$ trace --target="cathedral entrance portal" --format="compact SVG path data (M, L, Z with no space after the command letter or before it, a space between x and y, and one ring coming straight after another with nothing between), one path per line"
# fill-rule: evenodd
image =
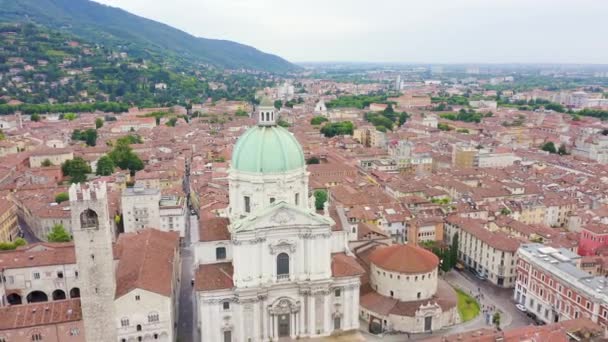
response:
M268 308L271 320L269 335L270 337L279 338L287 337L288 338L294 338L298 335L302 328L297 325L300 309L300 303L290 298L282 297L278 299Z
M289 313L284 315L279 315L278 322L278 331L279 337L289 337L290 335L290 317Z

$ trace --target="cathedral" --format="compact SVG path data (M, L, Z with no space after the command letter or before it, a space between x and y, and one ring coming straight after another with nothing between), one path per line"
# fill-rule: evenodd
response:
M323 213L317 213L309 198L308 177L304 155L301 146L290 132L276 124L278 117L271 101L264 99L255 113L258 123L243 134L234 146L229 174L229 205L224 216L201 220L200 240L195 247L196 270L195 283L198 327L202 342L243 342L288 340L298 338L326 336L360 327L358 318L360 277L365 271L357 262L347 246L347 234L332 218L327 207Z

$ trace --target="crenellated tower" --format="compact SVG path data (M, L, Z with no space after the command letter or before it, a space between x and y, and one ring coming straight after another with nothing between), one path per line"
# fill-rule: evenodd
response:
M82 284L81 291L81 303L86 341L94 342L117 341L114 302L116 284L112 243L113 239L113 232L109 217L106 182L99 183L72 184L69 191L71 214L71 223L75 246L76 260L80 279Z

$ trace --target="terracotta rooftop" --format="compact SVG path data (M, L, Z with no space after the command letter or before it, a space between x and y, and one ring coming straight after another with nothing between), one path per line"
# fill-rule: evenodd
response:
M376 248L370 256L370 261L376 266L388 271L392 271L401 273L412 274L431 272L436 269L439 263L438 256L427 250L412 244L396 244L391 246Z
M357 261L354 257L350 257L343 253L337 253L332 255L331 268L333 277L344 277L359 276L365 273L365 271Z
M82 318L80 299L71 299L65 300L5 307L0 308L0 331L5 330L55 324L81 320Z
M209 219L201 217L201 221L199 225L199 231L200 241L209 241L230 240L230 234L228 230L229 220L228 218L220 217L214 217Z
M456 306L457 304L457 295L453 288L444 281L439 279L437 291L433 297L424 300L408 301L401 301L381 295L374 291L368 286L362 290L360 305L369 310L384 316L391 314L401 316L414 316L421 306L430 303L436 303L441 307L444 312Z
M176 259L176 253L179 246L179 234L175 232L164 232L154 229L147 229L134 233L121 234L117 243L120 259L116 274L116 299L135 289L141 289L160 294L168 297L172 295L173 289L173 280L174 268L179 266Z
M224 262L226 263L221 263L200 265L195 275L195 289L198 291L210 291L226 289L230 289L234 287L233 278L233 267L231 262Z
M73 243L37 243L24 246L16 250L4 251L0 252L0 269L10 269L30 267L56 265L67 265L76 263L74 247Z

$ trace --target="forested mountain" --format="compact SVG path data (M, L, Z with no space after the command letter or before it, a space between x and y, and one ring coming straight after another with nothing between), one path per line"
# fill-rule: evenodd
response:
M167 64L165 58L151 55L147 58L132 56L132 50L125 50L120 47L110 47L86 41L67 33L32 24L0 24L0 114L7 114L19 109L28 112L46 112L45 107L52 103L94 104L101 110L114 108L119 102L121 106L169 106L175 104L202 103L210 97L214 99L223 98L245 100L252 100L255 90L272 84L271 78L265 74L229 72L214 68L206 68L186 63L175 65Z
M87 41L113 48L120 47L134 57L149 59L154 56L159 56L174 62L183 62L202 63L223 68L236 69L240 68L276 72L295 70L295 66L280 57L262 52L252 47L230 41L200 38L161 23L134 15L126 11L87 0L0 0L0 22L33 22L50 28L67 32Z

